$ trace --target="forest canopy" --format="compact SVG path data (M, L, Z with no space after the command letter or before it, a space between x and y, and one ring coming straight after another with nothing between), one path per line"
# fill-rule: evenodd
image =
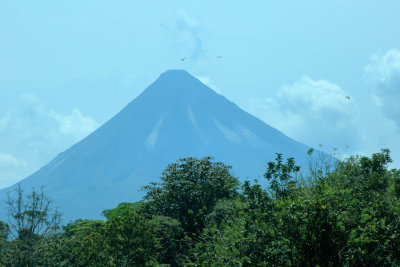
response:
M230 167L209 157L200 159L185 158L169 165L162 174L159 183L153 183L144 187L146 194L142 201L134 203L122 203L113 209L103 211L104 220L78 220L62 226L59 220L61 215L51 207L51 201L39 190L26 194L21 188L9 197L13 219L8 222L0 222L0 266L182 266L348 266L400 266L400 170L387 168L391 161L389 149L384 149L368 157L358 155L334 162L328 162L314 151L309 151L310 164L305 168L297 167L294 158L284 159L284 155L278 154L275 161L267 163L264 177L267 182L247 181L241 184L230 172ZM26 205L16 209L18 202Z

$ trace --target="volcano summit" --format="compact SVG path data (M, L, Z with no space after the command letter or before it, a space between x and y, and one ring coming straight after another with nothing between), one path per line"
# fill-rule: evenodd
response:
M232 172L236 177L254 179L265 173L267 162L275 159L275 153L283 153L285 157L294 157L300 163L304 161L308 147L291 139L262 121L244 111L221 95L216 93L187 72L182 70L169 70L163 74L140 95L115 116L87 137L60 154L38 171L20 182L24 189L43 186L45 194L49 196L64 214L65 219L90 219L99 218L102 210L115 207L119 202L132 202L140 200L144 193L139 188L153 181L158 181L161 174L168 164L180 158L191 156L195 157L212 156L228 165L233 166ZM15 185L0 191L1 198L5 197L5 191L12 189Z

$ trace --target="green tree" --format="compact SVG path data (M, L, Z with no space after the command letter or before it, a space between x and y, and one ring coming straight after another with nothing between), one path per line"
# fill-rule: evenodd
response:
M399 247L400 233L400 224L398 219L400 215L400 200L396 192L396 182L399 178L397 170L388 171L387 166L391 161L389 149L383 149L380 153L374 153L371 157L359 156L354 156L341 163L335 171L324 180L319 183L324 185L323 193L326 197L330 210L336 211L338 224L345 234L341 239L346 241L340 250L340 258L343 264L347 265L368 266L376 265L395 266L400 266L400 251Z
M157 229L153 221L133 211L123 215L114 217L106 221L79 220L64 227L64 233L60 236L62 240L60 247L56 252L59 257L63 266L143 266L152 265L156 263L160 247L156 234Z
M230 167L220 162L212 162L213 158L207 157L201 159L191 158L187 158L181 159L175 163L169 165L163 173L161 179L162 183L154 183L143 188L147 191L144 206L146 213L156 215L167 216L178 220L184 230L191 237L195 237L200 234L204 226L205 218L209 212L211 212L216 202L220 199L230 199L237 196L238 180L229 173Z
M173 266L179 266L183 265L187 257L188 256L181 254L185 246L185 235L180 223L176 219L165 216L155 216L148 219L147 223L151 224L154 229L158 241L154 244L159 244L158 249L154 254L157 255L157 262L169 264ZM107 218L107 226L112 220L125 218L132 213L136 213L139 216L143 217L143 202L130 203L124 202L119 204L116 208L105 210L101 214Z
M7 241L10 231L9 225L6 223L2 221L0 221L0 266L5 265L6 260L5 255L6 255Z
M140 202L131 203L125 202L120 203L116 208L111 209L107 209L102 212L102 216L103 216L108 220L110 220L114 218L121 217L127 215L132 212L138 212L140 209L142 205L142 202L138 201Z
M184 231L181 226L180 222L176 219L164 216L155 216L152 218L152 222L155 226L156 236L160 244L158 254L157 262L161 264L168 264L171 266L183 266L188 259L188 255L185 254L186 243L187 239L185 237Z
M106 222L106 225L104 235L107 246L107 252L112 260L111 265L120 266L142 266L153 265L156 261L159 248L159 241L156 237L156 228L153 222L142 215L135 212L131 212L125 216L114 218Z
M0 221L0 242L4 241L5 242L7 240L10 233L10 228L8 224L6 222Z
M297 180L295 179L297 174L300 170L300 167L295 165L295 161L294 158L288 158L285 165L283 162L282 154L276 153L276 158L275 162L268 162L268 167L266 172L263 176L270 182L269 186L275 197L280 198L287 198L295 189Z
M60 229L61 215L57 210L52 207L52 202L44 193L42 189L39 191L33 189L29 194L25 195L23 189L18 185L14 190L13 194L9 192L7 201L9 222L12 235L16 236L16 239L9 244L15 248L9 250L10 254L9 256L12 260L13 264L23 266L35 266L38 262L37 253L38 245L42 239L56 233Z
M241 201L237 199L232 199L226 200L224 199L217 202L213 210L206 218L206 225L202 233L200 240L191 251L192 257L193 259L190 265L199 266L245 266L249 259L246 255L246 249L248 245L249 238L245 234L245 227L244 212L245 204Z
M54 239L55 246L49 247L47 253L59 258L60 259L58 265L63 266L87 266L88 262L95 263L103 263L106 256L105 251L104 242L100 242L100 240L104 240L103 235L105 227L105 222L100 220L77 220L70 223L63 227L63 232L59 234L55 240ZM90 244L95 246L90 247Z

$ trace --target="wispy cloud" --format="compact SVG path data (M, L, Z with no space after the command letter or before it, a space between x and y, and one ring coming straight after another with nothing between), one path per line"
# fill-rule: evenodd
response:
M0 166L0 188L7 186L28 175L39 168L50 160L58 153L64 150L90 133L98 126L97 122L93 119L82 114L78 109L74 109L68 114L62 114L53 109L46 107L34 94L24 94L20 98L16 106L1 116L0 117Z
M367 79L374 88L374 92L372 96L375 103L383 112L387 118L394 121L400 132L400 58L400 51L393 49L381 56L375 54L370 57L370 62L364 69Z
M178 56L183 57L192 60L197 60L204 53L203 46L203 41L201 33L200 21L196 18L190 15L186 11L182 9L178 9L170 30L171 50L175 52Z

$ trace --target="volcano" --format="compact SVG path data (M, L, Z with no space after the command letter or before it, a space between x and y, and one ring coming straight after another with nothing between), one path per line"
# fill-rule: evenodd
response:
M63 213L66 220L83 219L100 219L102 210L112 208L121 202L130 202L139 201L145 193L139 189L151 182L158 181L164 169L179 158L213 156L215 160L233 166L232 173L241 180L258 178L265 172L268 161L274 160L276 153L283 153L284 157L294 157L298 163L304 163L308 147L292 139L241 109L236 105L208 87L184 70L169 70L164 73L141 94L111 119L88 136L57 156L50 162L35 173L20 181L20 185L28 192L32 187L38 188L43 186L45 194L50 197ZM3 198L15 185L0 191Z

